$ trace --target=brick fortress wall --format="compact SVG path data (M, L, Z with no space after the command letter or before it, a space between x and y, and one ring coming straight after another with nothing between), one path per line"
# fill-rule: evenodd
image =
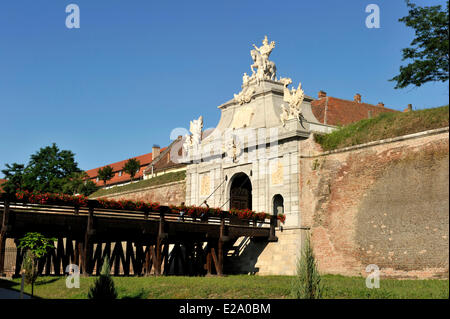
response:
M346 151L320 156L306 156L300 159L300 198L302 225L310 227L313 245L321 272L348 275L366 275L365 267L370 264L376 264L380 269L382 275L394 277L415 277L419 278L448 277L449 230L449 135L448 128L442 132L425 132L414 134L412 138L404 137L377 143L364 147L358 146ZM318 147L311 138L303 142L303 153L318 151Z

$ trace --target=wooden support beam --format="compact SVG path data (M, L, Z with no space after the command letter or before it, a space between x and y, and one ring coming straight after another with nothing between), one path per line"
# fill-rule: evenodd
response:
M152 265L152 254L154 254L154 249L152 249L153 247L149 245L147 245L145 252L145 258L144 275L149 277Z
M83 274L84 276L88 276L91 274L92 270L91 266L92 248L91 237L93 233L94 228L93 227L93 222L94 208L93 206L89 206L89 211L87 221L87 226L85 236L83 251L82 266L83 270Z
M164 260L164 270L161 269L162 273L165 275L167 275L168 271L169 257L169 245L167 242L164 246L163 252L162 253Z
M153 268L154 268L156 273L156 259L157 261L156 255L155 246L152 245L150 246L149 247L151 259L151 262L149 270L149 274L151 270Z
M133 264L133 275L141 275L143 266L144 255L142 249L142 245L140 242L136 242L134 243L135 251L135 261Z
M130 268L131 268L135 269L135 265L136 259L134 253L133 245L132 241L128 240L126 244L126 252L124 270L124 275L130 275Z
M65 249L63 246L64 255L60 258L62 258L62 265L63 269L62 270L65 275L66 267L73 262L70 261L73 260L73 250L72 239L69 237L67 237L65 241Z
M154 263L155 271L155 275L159 276L160 274L161 276L162 255L161 251L162 247L163 241L167 236L165 232L165 215L163 211L160 212L160 217L157 237L155 251L156 249L156 259Z
M220 233L218 243L218 261L216 269L217 269L217 275L222 276L223 274L223 264L224 254L223 249L224 241L226 240L225 235L225 221L223 217L221 218Z
M212 267L212 262L211 251L212 250L208 249L206 257L206 266L205 264L206 272L207 272L206 275L211 275L212 271L211 273L212 268L211 265Z
M84 270L82 270L83 264L83 260L82 256L83 252L83 243L78 240L76 240L75 243L74 263L75 264L79 266L80 272L84 272Z
M59 237L57 240L57 245L55 250L54 261L53 259L55 275L61 275L61 266L63 267L62 272L64 275L65 269L64 263L65 257L64 242L63 238Z
M5 252L7 236L7 231L9 219L10 208L10 204L8 199L5 199L4 204L4 208L3 213L2 222L0 230L0 276L4 275L4 270L5 256L6 250Z
M161 252L162 240L158 237L156 245L156 251L155 270L155 275L159 276L160 275L161 275L162 254Z
M211 256L214 262L215 267L216 271L216 274L220 276L222 275L222 271L221 267L219 263L218 257L217 257L215 248L213 247L211 247Z
M270 231L268 241L271 242L277 242L278 240L278 239L275 234L275 230L277 223L278 220L276 215L272 215L271 217L270 224Z
M97 276L100 275L102 266L103 266L102 251L102 242L98 242L96 245L94 252L94 254L92 260L92 272L94 272L94 268Z

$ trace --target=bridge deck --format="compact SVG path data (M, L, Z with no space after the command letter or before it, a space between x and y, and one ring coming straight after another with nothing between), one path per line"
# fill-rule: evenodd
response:
M77 243L75 248L59 249L61 254L67 254L69 249L73 249L69 257L82 267L83 272L88 274L93 271L95 261L94 246L102 243L121 242L131 243L136 247L146 247L144 254L140 257L136 251L133 257L142 259L136 270L154 265L156 275L161 273L161 265L164 258L168 258L167 245L183 245L195 249L198 256L198 246L201 246L206 257L205 268L209 274L212 270L211 265L213 261L218 275L222 274L224 254L228 243L233 243L237 238L242 237L258 238L263 240L276 241L275 232L275 219L262 221L246 220L240 219L236 216L224 214L220 217L209 217L205 219L185 217L181 220L179 214L175 213L167 206L160 206L157 212L108 209L98 207L98 202L90 200L87 207L79 207L67 205L32 204L9 200L5 196L0 194L0 217L2 221L2 226L0 236L0 273L3 273L4 252L6 238L20 238L27 232L39 232L51 237L58 237L58 246L63 238L72 245L72 240ZM100 257L105 255L101 251L97 261L97 269L101 262ZM67 256L59 257L55 254L57 262ZM20 269L20 265L16 265L16 270Z

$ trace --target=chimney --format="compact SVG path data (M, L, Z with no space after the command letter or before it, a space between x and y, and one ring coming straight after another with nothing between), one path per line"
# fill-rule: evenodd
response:
M358 93L356 93L354 97L354 102L359 103L361 103L361 95Z
M412 111L412 104L408 104L407 108L402 112L408 112Z
M323 98L327 96L326 92L322 90L321 89L318 93L318 97L319 99Z
M379 102L377 106L382 107L384 107L384 103L383 102Z
M158 145L153 145L152 150L152 160L159 156L160 154L160 146Z

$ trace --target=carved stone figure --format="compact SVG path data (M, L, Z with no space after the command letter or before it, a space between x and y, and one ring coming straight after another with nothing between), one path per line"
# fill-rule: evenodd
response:
M281 106L282 110L282 114L280 115L280 119L283 125L284 127L286 122L289 118L289 112L288 108L287 108L282 104Z
M201 138L203 126L203 117L201 116L196 120L190 121L190 129L191 135L185 135L185 141L183 145L183 149L184 149L186 153L189 153L190 149L194 147L197 147L201 142Z
M250 76L247 75L247 73L244 73L243 78L243 86L245 86L249 83L250 79Z
M281 104L282 110L282 114L280 115L280 119L284 127L286 121L290 119L296 118L297 120L301 121L302 113L301 105L304 99L304 92L302 89L300 82L297 89L292 88L290 91L287 86L293 82L290 78L281 78L279 82L282 82L284 86L284 92L283 101L288 102L288 108Z
M271 53L275 46L275 42L273 41L269 44L267 36L265 36L262 46L258 48L254 43L253 45L254 49L250 51L251 57L254 62L251 66L252 74L252 78L255 78L258 85L262 80L267 79L276 80L276 67L275 63L269 60L270 53ZM257 69L257 71L254 70Z
M258 51L262 58L263 62L263 63L267 63L269 61L269 57L271 53L275 46L275 41L273 41L269 44L268 40L267 35L266 35L262 42L263 44L262 46L258 48L254 43L253 46L253 47Z
M232 159L233 163L236 162L237 158L240 154L241 150L240 145L236 140L236 136L232 135L225 141L225 144L223 150L226 154L227 157Z
M238 94L234 94L234 97L235 101L239 103L239 105L241 105L250 102L253 95L256 89L253 87L249 87L244 89L239 93Z

